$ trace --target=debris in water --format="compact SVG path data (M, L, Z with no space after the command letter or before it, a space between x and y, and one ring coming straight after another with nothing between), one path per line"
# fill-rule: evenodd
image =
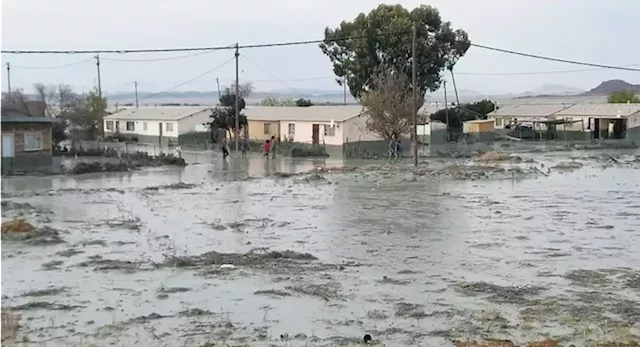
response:
M579 162L575 161L570 161L566 162L562 162L550 168L553 169L561 171L571 171L579 169L583 167L584 165Z
M337 283L328 283L326 284L312 284L292 286L286 287L288 290L299 293L307 295L320 297L326 301L341 299L342 298L339 293L339 289L340 285Z
M482 161L487 162L491 161L495 162L504 161L511 161L520 162L524 160L521 157L517 156L513 156L507 153L497 152L487 152L481 154L477 157L474 159L477 161Z
M291 296L291 294L290 293L283 290L271 289L267 289L269 290L259 290L254 292L255 295L269 295L277 297L284 297Z
M41 301L33 301L26 304L21 305L17 306L11 308L11 310L17 311L34 310L42 310L40 309L49 310L60 310L64 311L73 310L79 308L84 308L84 306L74 305L60 304L51 302Z
M178 182L178 183L156 186L152 186L144 188L144 190L149 191L156 191L162 189L167 190L171 190L190 189L195 187L198 185L194 184L186 183L182 182Z
M176 256L170 257L163 263L163 266L174 267L191 267L213 265L231 264L235 266L263 266L268 263L277 260L305 261L316 260L316 257L308 253L300 253L289 250L284 251L272 251L268 252L252 251L244 254L232 253L220 253L213 251L202 254L198 256L184 256L180 257Z
M1 341L7 341L5 340L13 339L16 335L19 327L19 323L20 317L12 312L8 311L7 309L3 308L1 314Z
M46 270L60 269L59 268L59 266L63 264L65 262L58 260L54 260L42 264L42 268Z
M54 296L65 292L68 289L65 287L54 287L52 288L45 289L39 290L35 290L24 293L22 296L27 297L35 297L50 296Z
M525 287L505 287L490 283L482 282L476 282L472 283L464 283L459 285L459 290L466 295L490 294L487 299L492 302L499 303L521 304L529 301L527 297L536 295L541 293L546 288L533 286Z
M469 340L463 341L452 341L456 347L518 347L514 343L508 340L500 340L486 339L488 340L480 341Z
M369 344L372 342L372 336L369 334L365 334L363 338L364 343Z

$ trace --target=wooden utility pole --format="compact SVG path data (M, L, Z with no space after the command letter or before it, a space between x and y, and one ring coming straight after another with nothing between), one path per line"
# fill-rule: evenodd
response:
M343 90L344 106L348 105L347 104L347 85L346 74L343 78Z
M218 95L218 100L216 104L220 102L219 101L221 97L221 92L220 87L219 78L216 78L217 87Z
M418 164L418 146L417 127L418 119L417 115L418 111L417 106L417 52L417 24L414 20L412 31L412 90L413 112L413 148L414 164L417 168Z
M237 153L239 150L239 128L240 124L239 119L240 114L239 109L239 54L239 46L236 42L235 49L235 148Z
M459 100L457 88L455 80L455 77L453 72L453 68L451 68L450 71L454 88L455 95L456 99L456 108L460 106L460 102Z
M443 83L444 92L445 104L445 117L446 123L445 121L446 126L445 141L449 142L449 116L448 109L449 105L448 104L447 93L446 84L446 80L444 80Z
M138 82L136 81L134 81L135 93L135 105L137 109L139 107L138 90Z
M10 67L10 63L8 62L6 63L7 73L7 81L8 93L10 97L11 95L11 80Z
M103 114L102 99L103 101L102 95L101 82L100 61L99 55L95 55L97 70L98 90L99 102L99 113L100 125L101 133L104 137L104 129Z

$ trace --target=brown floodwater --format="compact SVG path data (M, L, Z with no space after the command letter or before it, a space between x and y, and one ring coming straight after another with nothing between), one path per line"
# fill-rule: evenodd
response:
M443 346L451 339L504 338L522 342L547 336L581 345L593 340L640 332L640 164L612 165L598 153L566 152L522 154L533 161L516 165L535 166L546 174L524 179L495 179L453 180L434 175L414 176L407 170L368 170L283 177L275 172L304 172L319 166L344 165L342 160L266 160L257 156L223 162L218 156L203 152L183 154L191 164L185 168L156 168L126 173L73 176L2 178L3 219L23 215L31 224L56 228L65 242L49 245L2 240L2 306L22 314L18 340L27 339L30 344L52 346L200 346L207 342L237 346L311 346L357 345L364 334L371 333L375 342L388 346ZM571 159L583 165L562 170L548 168ZM428 168L452 164L454 159L430 159ZM355 166L381 165L371 162L347 162ZM639 153L625 152L627 159Z

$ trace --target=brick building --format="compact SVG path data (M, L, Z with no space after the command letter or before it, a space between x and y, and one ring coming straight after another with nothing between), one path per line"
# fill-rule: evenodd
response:
M25 103L27 107L19 107L9 104L3 104L1 112L2 154L2 172L25 171L43 168L52 168L52 126L56 119L45 116L46 105L42 102L33 102L29 101Z

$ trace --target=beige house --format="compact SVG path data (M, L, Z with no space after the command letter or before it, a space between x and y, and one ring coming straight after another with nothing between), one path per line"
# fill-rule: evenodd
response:
M280 107L248 106L244 111L248 120L249 138L255 140L264 140L273 136L282 141L291 141L300 143L319 144L341 146L346 143L358 141L378 141L382 138L365 130L366 116L362 114L363 110L361 106L323 106L301 107Z

